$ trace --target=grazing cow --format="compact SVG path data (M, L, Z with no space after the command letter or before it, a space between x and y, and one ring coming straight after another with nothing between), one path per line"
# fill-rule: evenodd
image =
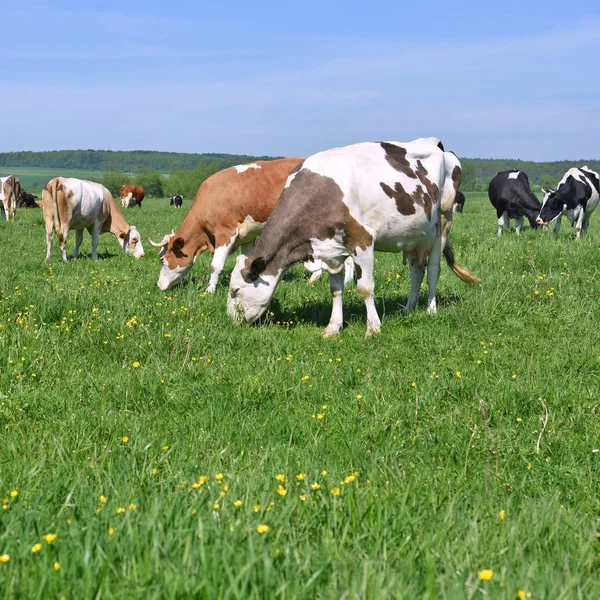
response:
M250 256L239 256L232 274L227 305L228 314L236 321L254 322L265 312L276 287L286 269L296 262L320 259L329 271L333 306L330 322L324 332L324 337L336 335L342 326L343 263L349 255L353 258L358 277L357 288L367 307L367 336L379 330L381 325L374 301L374 251L402 252L410 264L411 288L406 310L415 308L428 260L428 311L436 313L435 295L442 252L450 268L465 282L473 283L481 281L455 261L449 237L453 202L461 177L460 162L453 153L444 152L442 143L434 137L407 142L362 143L314 154L290 174L281 197Z
M541 225L546 225L551 222L555 221L554 233L558 233L560 229L560 223L563 213L576 228L576 239L580 239L581 234L586 233L589 223L589 218L598 205L600 198L600 178L599 174L585 166L581 168L570 168L560 181L555 191L542 190L544 194L542 206L536 221Z
M19 179L12 175L0 178L0 213L4 215L6 221L13 220L15 217L15 213L17 202L21 189Z
M170 198L170 205L175 207L179 209L182 207L183 197L182 195L176 195Z
M53 228L58 238L63 262L67 262L66 249L67 236L70 229L76 229L76 243L73 257L76 258L83 239L83 230L87 229L92 237L92 259L97 260L97 244L101 233L110 232L119 242L125 252L137 258L143 258L144 252L140 235L135 226L129 226L108 190L98 183L72 178L57 177L51 180L45 187L42 194L47 246L46 262L50 261Z
M29 193L23 188L21 188L21 192L17 201L17 208L40 208L39 204L36 202L37 196Z
M464 208L465 201L465 197L463 193L461 191L457 191L454 201L453 206L453 214L460 213L462 213Z
M145 196L145 190L140 185L132 185L124 184L120 186L120 200L122 208L126 208L136 205L141 208L141 203Z
M488 195L491 203L496 210L498 221L498 236L502 235L502 228L510 228L510 219L516 219L516 233L520 234L523 224L523 218L527 217L533 229L538 226L536 219L542 205L530 188L527 174L516 169L498 173L490 182L488 190Z
M214 254L211 266L211 276L205 292L213 293L228 255L240 245L244 254L248 254L254 240L260 233L283 189L287 176L304 159L298 158L289 158L270 161L258 161L245 165L234 166L218 172L206 179L201 185L190 208L177 232L165 235L160 244L149 242L162 250L159 255L162 265L157 285L163 291L180 282L190 270L197 257L205 250Z

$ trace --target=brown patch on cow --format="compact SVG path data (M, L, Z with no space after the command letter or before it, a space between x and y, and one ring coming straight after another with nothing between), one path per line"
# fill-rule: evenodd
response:
M461 169L458 165L453 168L452 176L451 176L455 190L456 191L458 191L459 186L461 182L462 176L462 171Z
M357 277L357 280L361 279L362 275L362 269L360 265L355 263L355 269Z
M406 216L415 214L416 210L414 200L412 196L406 192L400 182L395 183L395 188L393 189L385 183L381 181L380 185L382 189L389 197L395 201L398 211L401 214ZM419 185L417 189L421 189Z
M190 208L177 232L177 236L185 239L185 244L181 251L186 255L179 258L171 248L172 240L166 247L164 258L171 269L188 265L193 259L204 251L214 252L215 247L228 244L240 225L249 217L256 223L266 223L281 195L287 179L291 172L297 172L305 158L287 158L270 161L253 161L260 169L251 168L240 174L235 167L224 169L211 176L201 184Z
M393 168L411 178L415 179L416 176L409 162L406 158L406 154L407 152L405 148L386 142L382 142L380 143L386 154L386 160Z
M363 250L372 245L373 237L351 214L347 206L343 201L344 195L342 190L332 178L312 172L304 167L297 174L289 187L284 190L252 253L252 259L247 259L242 275L246 281L252 281L261 275L276 275L281 270L292 264L305 261L313 258L311 239L326 240L335 238L337 232L343 232L343 243L354 255L359 247Z
M419 179L420 183L412 194L408 194L400 182L396 182L393 189L387 184L383 182L380 183L381 188L389 197L395 201L399 213L405 216L412 215L416 213L415 203L423 208L428 220L431 221L432 213L432 208L435 204L437 200L439 192L438 186L430 181L427 177L428 171L418 159L415 177Z

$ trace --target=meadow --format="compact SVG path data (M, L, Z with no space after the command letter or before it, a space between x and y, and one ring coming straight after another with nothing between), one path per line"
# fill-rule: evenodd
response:
M41 198L41 191L48 181L56 176L73 177L99 182L103 182L104 173L99 171L76 169L63 169L27 167L4 167L0 168L3 175L12 174L19 178L21 185L30 193L37 195Z
M321 339L331 310L328 282L309 285L303 268L294 267L278 287L266 322L260 326L235 326L224 313L231 257L214 296L204 295L211 255L200 256L186 284L162 294L156 286L160 265L147 237L158 240L181 222L189 203L179 212L156 198L124 214L142 233L147 257L138 261L124 255L110 234L100 237L99 262L92 261L86 232L79 259L62 265L55 240L52 265L46 265L42 211L18 210L16 222L0 224L0 595L4 598L554 598L600 598L599 560L600 360L597 338L600 321L600 214L592 217L588 236L576 243L567 222L556 239L550 230L496 235L496 216L485 195L468 194L464 214L455 217L451 236L458 260L484 279L482 285L467 287L443 264L438 290L438 316L425 314L426 286L416 313L403 315L411 278L399 255L377 255L376 298L382 321L381 335L365 340L365 306L352 285L344 294L345 327L337 340Z

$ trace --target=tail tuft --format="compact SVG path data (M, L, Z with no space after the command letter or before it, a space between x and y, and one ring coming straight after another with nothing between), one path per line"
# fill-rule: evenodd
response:
M448 242L443 249L443 255L448 265L455 274L464 282L471 285L480 283L483 281L476 276L468 269L455 261L453 249L451 245Z

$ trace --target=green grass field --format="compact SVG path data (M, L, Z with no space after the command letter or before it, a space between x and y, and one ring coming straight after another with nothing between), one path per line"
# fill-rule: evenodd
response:
M30 193L37 194L41 197L41 191L48 181L58 176L70 177L74 177L93 181L102 182L105 173L98 171L92 171L72 169L28 168L22 167L0 167L0 176L13 175L19 178L21 185Z
M46 265L42 211L20 210L14 223L0 223L0 534L0 596L4 598L507 598L600 598L599 494L600 402L599 297L600 215L592 218L588 237L577 243L566 223L559 235L527 229L519 238L512 232L496 238L496 216L484 195L469 195L464 214L455 216L452 238L458 260L483 278L481 286L467 287L443 265L438 291L438 316L425 314L425 285L418 311L406 317L401 311L409 292L409 273L398 255L379 254L376 267L377 305L383 320L381 335L365 340L365 307L353 287L345 293L346 326L338 340L321 339L331 306L327 281L308 286L305 271L294 267L277 289L267 324L235 327L224 312L231 258L215 295L205 296L210 256L199 258L186 285L163 294L155 287L160 265L147 237L159 240L182 220L185 212L170 209L167 200L149 199L125 215L142 233L147 258L138 261L124 255L111 235L101 236L98 262L92 262L87 232L80 259L62 265L55 241L52 266Z

